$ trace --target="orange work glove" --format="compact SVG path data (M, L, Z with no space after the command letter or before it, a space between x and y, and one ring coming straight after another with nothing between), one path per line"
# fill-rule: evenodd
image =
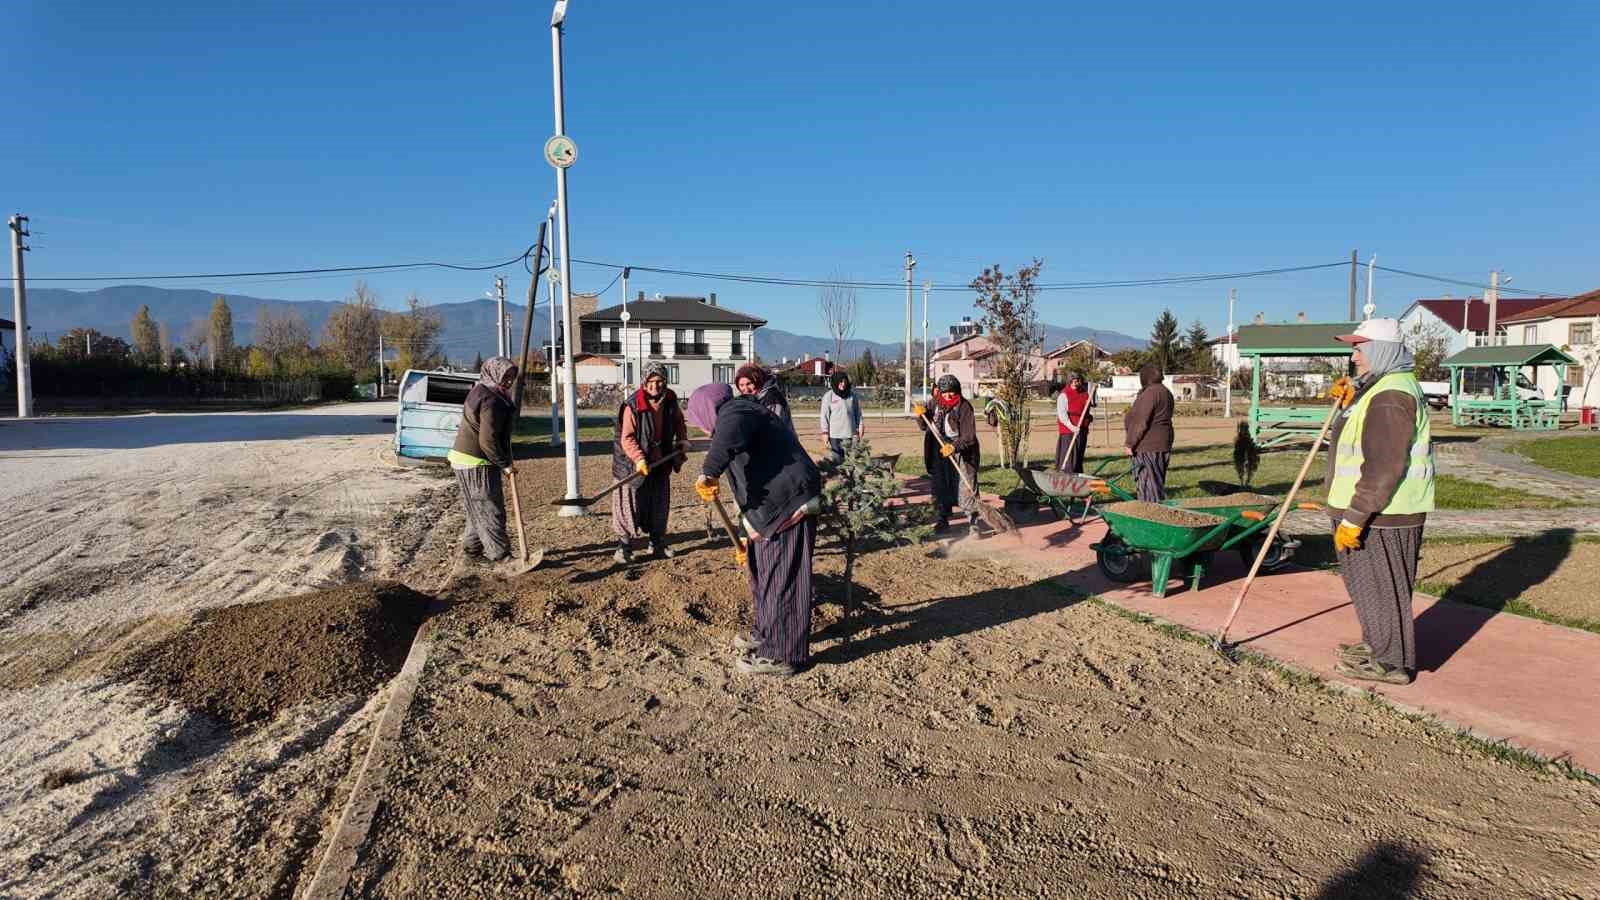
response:
M918 403L913 405L912 409L914 414L919 418L925 417L927 410L925 405L921 403Z
M717 479L702 475L696 482L694 486L697 495L706 503L714 503L720 492L720 487Z
M641 477L649 475L650 469L646 459L641 459L636 462L635 470Z
M1347 408L1355 397L1356 387L1348 377L1340 377L1330 388L1328 392L1328 398L1338 400L1341 408Z
M735 555L736 563L741 566L747 565L748 555L744 545L742 543L735 548Z
M1341 521L1334 534L1334 544L1337 550L1347 552L1360 549L1362 545L1361 528L1346 521Z
M941 445L940 452L941 456L948 459L954 455L956 451L953 444L946 443Z

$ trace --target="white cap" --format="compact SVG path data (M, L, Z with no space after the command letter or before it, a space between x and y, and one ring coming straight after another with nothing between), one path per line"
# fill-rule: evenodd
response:
M1371 340L1399 343L1403 342L1399 320L1392 318L1372 318L1361 322L1353 334L1335 336L1337 341L1352 344L1357 344Z

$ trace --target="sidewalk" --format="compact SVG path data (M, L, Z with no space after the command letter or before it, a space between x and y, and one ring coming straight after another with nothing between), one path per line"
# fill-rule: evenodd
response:
M1411 686L1398 687L1344 679L1333 671L1335 645L1360 640L1360 627L1337 572L1290 569L1259 576L1230 631L1229 641L1333 681L1379 692L1399 707L1429 714L1486 739L1499 740L1600 773L1600 635L1418 594L1415 603L1419 674ZM983 553L1014 557L1076 589L1117 605L1213 636L1226 618L1248 569L1234 552L1218 553L1201 592L1191 592L1174 579L1164 600L1151 595L1148 582L1130 585L1109 581L1098 570L1091 545L1106 533L1103 521L1079 527L1066 521L1021 526L1019 538L992 537L980 544ZM923 502L927 496L925 479L908 481L906 502Z

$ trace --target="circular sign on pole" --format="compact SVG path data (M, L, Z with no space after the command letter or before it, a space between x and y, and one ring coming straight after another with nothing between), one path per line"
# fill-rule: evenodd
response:
M575 142L566 135L555 135L546 142L544 149L544 155L549 164L559 169L569 168L575 161L578 153Z

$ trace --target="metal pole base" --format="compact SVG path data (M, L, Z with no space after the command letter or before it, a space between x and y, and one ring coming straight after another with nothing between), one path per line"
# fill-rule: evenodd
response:
M563 518L583 516L591 514L587 508L579 506L566 505L558 508L558 516Z

